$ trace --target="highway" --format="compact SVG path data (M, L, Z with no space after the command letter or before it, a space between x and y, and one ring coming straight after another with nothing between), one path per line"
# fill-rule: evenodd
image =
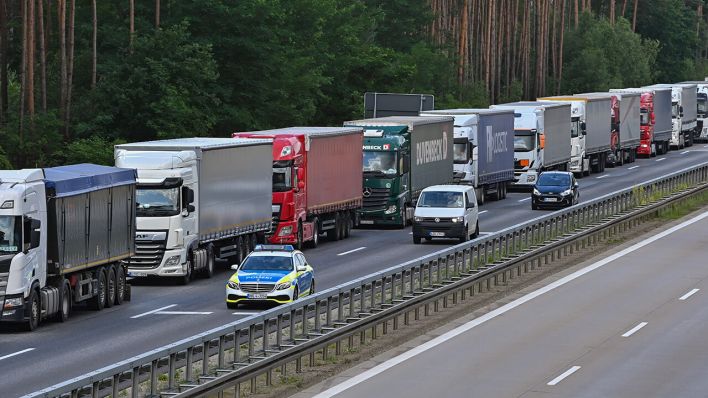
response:
M415 397L465 397L469 396L520 397L705 397L708 390L708 343L704 335L708 327L708 270L705 257L708 232L708 211L665 232L666 236L645 236L608 258L591 259L576 271L484 315L446 332L411 350L380 363L381 358L373 358L367 370L337 377L337 385L330 380L298 395L318 398L382 396L384 391L396 391L396 396Z
M45 323L36 332L28 333L11 330L0 330L0 397L11 397L34 391L175 341L196 334L258 311L260 308L241 308L237 311L227 309L224 302L224 288L231 271L224 270L208 280L199 279L187 286L177 286L168 281L133 286L132 302L98 312L75 308L67 324ZM316 282L319 290L337 285L362 276L441 249L452 243L446 242L413 245L409 228L402 230L354 230L349 239L334 243L324 242L316 249L305 250L305 254L315 269ZM580 179L581 202L703 162L708 161L708 145L699 144L685 150L672 152L656 158L639 159L634 163L615 168L608 168L605 173ZM509 193L506 200L495 202L490 201L481 207L480 226L482 233L490 233L538 216L545 212L530 210L529 193Z

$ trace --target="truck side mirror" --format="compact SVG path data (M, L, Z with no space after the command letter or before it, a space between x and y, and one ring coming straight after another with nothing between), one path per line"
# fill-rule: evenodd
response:
M300 180L297 185L298 190L303 190L305 188L305 184L304 182Z
M683 106L679 106L679 116L682 117L683 117Z
M543 134L539 134L539 149L544 149L545 145L545 135Z
M297 175L298 181L304 179L304 172L303 168L298 168L297 171Z
M184 204L184 208L188 208L188 205L192 204L194 201L194 192L191 188L184 186L182 188L182 197ZM188 210L191 211L195 211L193 210Z
M581 122L580 127L583 133L584 136L586 133L586 122Z
M194 205L192 204L188 204L186 207L187 212L190 213L194 212L196 209Z

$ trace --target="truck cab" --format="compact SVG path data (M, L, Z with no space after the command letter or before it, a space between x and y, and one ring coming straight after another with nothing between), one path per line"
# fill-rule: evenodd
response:
M658 149L655 144L653 136L655 120L653 105L654 94L650 92L645 92L641 94L640 105L640 145L637 150L637 154L653 157L657 155Z
M681 104L682 102L682 91L680 87L672 87L672 134L670 142L670 145L678 149L685 147L686 144L682 129L682 124L683 108Z
M136 206L136 254L127 261L129 275L141 277L148 276L182 276L190 272L188 268L187 249L198 239L197 230L198 220L193 204L196 199L194 185L197 181L196 156L193 151L170 152L158 151L131 151L116 149L115 156L117 167L137 169Z
M706 122L708 119L708 83L702 85L698 85L697 91L697 129L699 133L698 138L704 141L708 139L708 123Z

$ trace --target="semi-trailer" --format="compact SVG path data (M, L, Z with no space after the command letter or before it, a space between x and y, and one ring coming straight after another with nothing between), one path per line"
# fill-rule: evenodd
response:
M611 112L612 102L610 98L587 96L554 96L537 99L541 102L554 102L567 103L571 105L571 155L570 170L579 177L590 175L591 171L596 173L603 172L611 152L613 141L610 116Z
M612 147L611 145L609 160L611 164L621 164L634 162L636 158L636 151L640 144L640 94L636 93L619 93L595 92L592 93L575 94L582 97L592 96L597 97L610 98L612 103L611 116L611 123L613 134Z
M675 84L657 84L649 87L667 88L671 89L672 107L672 138L670 142L671 147L682 148L693 145L694 135L697 125L697 88L696 84L685 84L677 83Z
M326 233L329 240L338 240L348 237L355 221L356 211L362 205L362 150L363 134L361 128L325 127L290 127L281 129L234 133L233 137L244 139L263 138L273 139L273 151L269 156L272 166L272 213L273 227L268 237L269 243L282 244L295 244L300 250L305 244L315 248L319 243L320 234Z
M178 139L151 141L117 145L114 152L116 166L137 169L137 184L136 203L137 215L136 254L126 261L129 275L133 277L176 277L180 283L187 284L197 272L208 278L214 273L215 259L231 259L239 264L271 228L271 216L272 140L237 140L230 138L182 138Z
M453 179L453 118L448 116L393 116L380 118L348 121L343 125L360 127L364 129L363 157L363 207L358 213L359 225L395 225L402 228L412 219L416 201L421 191L428 186L451 183Z
M454 181L461 184L472 185L475 189L478 204L482 205L487 197L498 200L506 197L507 187L514 179L514 112L510 110L470 109L449 109L424 112L420 116L452 116L454 120L454 141L453 145L454 160L453 173Z
M672 111L671 88L645 88L610 89L611 93L640 93L640 126L641 131L640 140L640 145L637 151L638 155L653 156L664 154L669 151L669 145L672 135Z
M0 309L0 321L22 323L29 330L35 330L42 320L55 319L62 322L68 319L73 304L85 302L94 309L99 310L130 299L130 290L126 280L126 265L120 261L134 254L135 224L135 171L91 164L79 164L42 169L0 170Z
M521 188L530 188L535 184L540 173L549 170L568 170L571 157L571 106L567 103L523 101L490 106L494 109L510 109L514 111L514 130L515 172L514 185Z
M696 128L694 132L694 140L703 142L708 141L708 78L703 81L690 81L680 82L683 84L695 84L697 93L697 119Z

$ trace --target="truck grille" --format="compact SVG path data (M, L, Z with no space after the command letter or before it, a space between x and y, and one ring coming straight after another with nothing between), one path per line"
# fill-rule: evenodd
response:
M154 233L150 232L138 232L136 237L135 246L135 255L130 258L127 263L130 268L135 268L152 269L156 268L161 264L166 248L167 232L158 232Z
M280 219L279 218L279 212L274 212L272 216L272 221L270 231L265 235L270 236L272 236L275 232L279 223Z
M366 210L372 210L381 209L385 208L389 198L390 194L390 188L370 188L366 187L363 192L363 208Z
M239 287L241 291L249 293L268 293L274 290L275 285L273 284L246 283L245 283L239 283Z
M0 273L0 298L1 298L5 295L9 278L9 273Z

